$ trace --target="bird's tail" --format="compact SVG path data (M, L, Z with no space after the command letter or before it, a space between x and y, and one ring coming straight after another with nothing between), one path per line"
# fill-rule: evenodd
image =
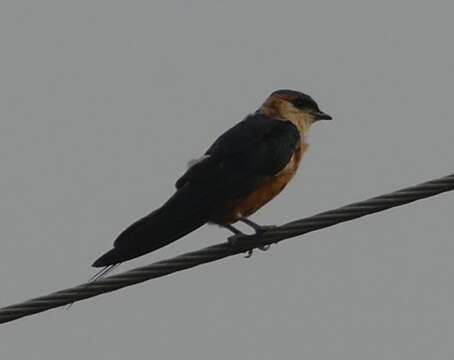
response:
M113 248L104 254L95 261L92 266L97 267L103 267L123 262L138 257L167 245L175 241L200 227L207 222L213 201L208 194L199 190L184 187L178 191L160 208L134 223L121 233L115 241Z

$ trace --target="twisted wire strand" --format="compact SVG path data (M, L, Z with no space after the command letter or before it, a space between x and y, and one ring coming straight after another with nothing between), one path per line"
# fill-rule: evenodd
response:
M290 222L281 226L267 230L259 237L252 235L239 236L235 245L224 243L207 247L197 251L191 252L115 275L110 276L103 279L69 288L0 309L0 324L12 321L19 318L69 304L135 284L207 263L212 262L250 250L262 245L271 244L334 225L415 201L449 191L454 190L454 173L431 181L359 202L317 214L310 217Z

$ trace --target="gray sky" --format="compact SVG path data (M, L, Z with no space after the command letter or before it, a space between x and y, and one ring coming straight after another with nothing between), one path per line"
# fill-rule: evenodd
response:
M311 146L298 175L281 196L253 217L257 222L278 224L453 172L453 141L452 98L454 82L453 4L447 1L154 1L16 1L3 0L0 5L0 213L1 235L0 270L0 305L5 305L83 282L94 273L89 264L106 249L124 227L161 204L173 192L173 184L191 158L198 157L217 136L252 111L276 88L292 88L310 93L335 120L318 124L311 134ZM69 311L55 310L0 326L0 359L123 359L127 358L250 359L446 359L454 357L454 289L453 194L447 194L301 237L244 260L239 256L78 303ZM123 270L225 240L228 233L215 227L205 227L165 249L122 266Z

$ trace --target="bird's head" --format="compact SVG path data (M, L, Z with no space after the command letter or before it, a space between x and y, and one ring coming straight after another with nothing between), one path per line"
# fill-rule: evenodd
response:
M274 119L291 122L296 126L297 126L301 133L305 134L313 123L320 120L332 120L331 116L321 111L318 105L310 96L300 92L292 90L277 90L270 95L260 108L259 112L264 114Z

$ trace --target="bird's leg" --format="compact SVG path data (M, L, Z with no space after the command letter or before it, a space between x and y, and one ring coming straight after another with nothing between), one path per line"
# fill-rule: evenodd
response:
M245 234L233 226L229 224L223 224L221 226L230 231L235 235L228 237L228 242L233 246L235 246L237 243L237 237Z
M247 218L240 218L238 221L242 222L246 224L255 230L255 232L259 234L265 231L272 229L276 227L275 225L260 225L254 222Z
M238 242L238 241L237 237L243 235L247 235L245 234L233 226L229 224L225 224L227 225L220 225L230 231L235 235L228 237L228 241L232 246L236 246ZM245 258L248 258L252 256L253 250L248 250L246 255Z
M238 235L243 235L245 234L233 226L229 224L224 224L226 225L221 225L221 226L230 231L235 235L233 236Z
M239 221L242 222L246 224L255 230L257 236L259 236L265 231L272 229L276 227L275 225L267 225L263 226L256 223L247 218L240 218ZM265 251L269 249L271 245L267 245L259 246L258 248L263 251Z

